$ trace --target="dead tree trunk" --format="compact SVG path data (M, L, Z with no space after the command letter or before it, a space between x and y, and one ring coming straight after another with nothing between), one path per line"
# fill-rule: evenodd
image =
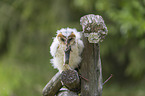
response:
M99 44L91 44L85 39L87 38L84 38L85 44L85 46L87 46L84 50L82 63L81 66L81 75L89 80L88 81L87 83L86 81L82 79L81 82L81 95L84 96L101 96L102 92L102 72L101 63L99 49Z
M82 76L87 79L88 79L88 83L87 81L82 79L81 82L81 95L84 96L102 96L102 90L103 86L102 81L102 72L100 56L99 46L99 42L102 41L107 33L107 30L103 20L101 16L97 15L96 15L90 14L92 15L87 15L81 18L81 24L83 28L83 34L84 32L83 40L85 48L84 48L82 56L83 60L82 60L80 72L81 72L81 76ZM86 38L87 37L89 38Z

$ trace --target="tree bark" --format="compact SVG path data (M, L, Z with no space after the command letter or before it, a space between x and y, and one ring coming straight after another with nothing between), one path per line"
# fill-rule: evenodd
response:
M80 68L81 76L82 76L87 79L88 79L88 83L86 80L82 79L81 82L81 95L84 96L101 96L102 92L102 73L101 62L100 57L99 46L98 42L96 45L95 43L93 44L88 42L87 38L84 37L83 39L85 47L82 55L83 59L81 65L81 70Z
M81 95L84 96L102 96L102 90L103 86L102 81L102 72L101 63L99 47L99 42L102 42L105 38L106 34L107 36L108 31L103 19L101 16L92 14L88 14L90 15L86 15L82 17L81 16L80 23L82 25L83 33L84 34L83 37L84 46L85 46L82 56L83 56L83 58L81 66L81 75L87 79L88 79L89 82L87 82L84 80L81 81Z
M79 73L75 70L69 69L70 70L63 71L61 74L61 79L64 85L70 90L75 92L79 92L80 90L80 80L78 74Z
M77 93L69 90L61 92L59 92L57 96L78 96Z

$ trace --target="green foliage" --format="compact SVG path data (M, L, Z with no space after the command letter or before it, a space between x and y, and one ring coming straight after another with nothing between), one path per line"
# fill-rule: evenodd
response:
M126 86L122 86L117 84L112 84L114 85L109 85L109 88L108 85L103 88L103 94L101 95L106 96L117 96L115 95L120 96L144 96L145 92L144 93L145 88L144 87L144 83L143 85L139 84L135 85L135 83L132 87L132 84L127 84L126 83L127 87Z
M1 92L0 90L0 95L3 96L10 96L8 95L13 94L13 89L20 87L19 85L20 79L21 77L22 79L22 73L19 67L20 66L15 66L11 65L9 60L6 61L6 60L2 62L0 62L0 78L1 78L0 82L1 80L0 85L1 85L0 88Z
M49 53L49 48L56 31L57 30L63 27L69 27L76 28L81 31L82 29L79 23L80 18L84 15L90 14L97 14L102 16L108 28L108 35L104 41L100 44L101 54L103 69L103 74L106 78L110 73L114 74L114 81L120 83L125 82L129 83L136 80L140 81L144 79L143 78L145 71L145 58L145 16L145 0L119 0L121 1L113 0L40 0L1 0L0 3L0 79L0 96L9 96L13 95L18 96L40 96L42 89L51 77L55 74L56 70L54 70L49 62L51 57ZM139 96L143 96L144 93L138 89L136 94ZM108 93L113 91L104 91ZM110 90L114 90L112 87ZM122 93L122 95L127 96Z

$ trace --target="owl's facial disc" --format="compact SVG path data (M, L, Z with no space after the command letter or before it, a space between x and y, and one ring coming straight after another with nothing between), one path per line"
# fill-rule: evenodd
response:
M67 47L69 45L71 45L75 42L75 38L76 38L75 34L73 32L67 37L66 41L67 39L66 43Z
M66 46L65 55L64 59L65 57L64 62L65 64L69 64L70 53L71 51L71 46L75 41L75 34L72 32L70 36L68 36L66 40Z
M64 51L64 64L69 64L70 53L71 49L71 45L74 44L75 40L76 37L74 33L72 32L72 33L68 35L70 36L65 36L61 33L57 34L59 35L57 36L60 43L66 46L66 49Z

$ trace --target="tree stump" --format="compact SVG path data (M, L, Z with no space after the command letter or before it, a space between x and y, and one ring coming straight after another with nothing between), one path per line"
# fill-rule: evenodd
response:
M107 35L108 31L106 26L104 22L102 17L98 15L90 14L91 15L86 15L82 17L81 17L80 21L82 26L83 32L83 40L85 48L84 48L82 56L83 60L82 58L81 68L80 71L82 76L88 79L89 82L86 82L86 80L81 79L81 95L84 96L102 96L102 90L103 86L102 81L102 72L101 63L99 47L99 42L102 42L106 35Z
M68 89L72 91L79 92L80 90L80 80L78 74L79 73L75 70L69 69L70 70L63 71L61 74L61 79L63 83Z

